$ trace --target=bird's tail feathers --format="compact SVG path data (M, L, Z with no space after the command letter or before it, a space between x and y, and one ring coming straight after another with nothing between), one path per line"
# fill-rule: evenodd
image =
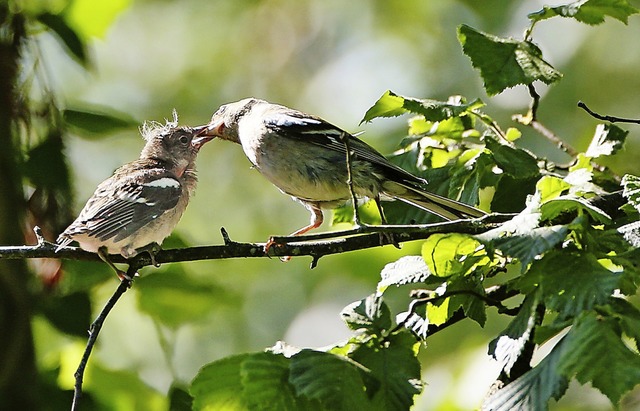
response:
M408 185L400 184L406 191L401 194L391 194L391 196L399 200L419 208L448 220L453 220L469 218L478 218L487 214L483 211L469 205L414 187Z

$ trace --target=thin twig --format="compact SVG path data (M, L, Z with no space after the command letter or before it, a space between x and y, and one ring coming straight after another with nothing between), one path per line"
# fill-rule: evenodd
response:
M532 98L532 102L531 103L529 113L530 111L530 116L532 121L537 121L537 112L539 104L540 98L540 96L535 89L535 88L532 83L527 85L527 86L529 93Z
M584 110L590 115L595 118L603 121L607 121L612 123L619 122L627 123L640 124L640 119L633 119L607 115L601 115L593 111L582 101L578 101L577 105Z
M84 373L92 350L97 340L99 333L106 318L119 299L132 285L130 278L134 278L139 267L135 264L131 264L127 271L127 276L123 278L116 290L89 328L89 336L86 347L78 367L74 375L75 378L74 393L71 409L73 411L77 410L82 393L82 389Z
M508 311L501 302L518 294L518 292L507 283L499 286L493 286L485 289L485 295L480 294L472 290L455 290L443 293L442 295L437 295L424 298L415 299L411 301L405 320L410 318L412 314L415 314L417 308L428 303L448 298L455 295L465 294L474 296L484 301L487 305L496 307L502 312ZM467 317L462 308L452 314L446 322L439 325L429 324L426 335L429 336L446 328L462 320ZM405 323L401 321L389 332L392 333L404 327Z
M354 213L354 219L356 226L361 226L359 215L357 200L354 188L353 176L352 167L352 154L350 145L349 134L345 132L342 132L340 137L345 146L346 156L347 179L347 183L349 188L350 194L352 200Z
M575 158L580 152L562 140L550 130L537 120L537 112L539 104L540 96L535 89L534 85L530 83L527 87L532 100L527 115L518 114L512 115L512 120L524 125L532 128L567 154Z

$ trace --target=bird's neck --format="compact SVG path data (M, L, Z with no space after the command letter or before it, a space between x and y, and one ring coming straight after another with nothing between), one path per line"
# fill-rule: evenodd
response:
M156 157L148 157L143 159L148 161L150 166L154 168L163 168L172 171L178 178L182 178L187 171L191 174L195 174L195 163L186 161L179 162L173 161L167 159Z

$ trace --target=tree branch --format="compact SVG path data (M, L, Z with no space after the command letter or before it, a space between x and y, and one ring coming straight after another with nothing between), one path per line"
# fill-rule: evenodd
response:
M415 225L362 226L353 229L301 236L285 237L273 237L277 247L271 247L267 255L264 251L265 243L245 243L232 241L225 229L221 228L224 245L199 246L186 248L161 250L154 256L157 263L166 263L235 258L248 258L282 256L312 256L316 262L322 256L377 247L383 245L392 244L390 240L381 238L380 234L393 234L393 238L398 242L404 242L425 239L434 234L443 233L463 233L472 235L482 233L494 228L513 217L511 214L492 214L479 219L451 221L433 224ZM56 252L57 245L41 240L38 245L10 246L0 247L0 259L55 258L78 260L100 261L99 255L74 247L66 247ZM147 253L141 253L128 260L120 255L111 255L110 259L115 263L126 263L140 268L153 264Z
M620 122L638 124L640 124L640 119L633 119L617 117L616 116L604 115L599 114L593 111L582 101L578 101L577 105L584 110L590 115L595 118L599 120L611 122L611 123Z
M131 286L135 276L139 267L135 264L131 264L128 269L126 277L122 279L119 285L113 294L90 327L89 330L89 336L86 347L78 367L74 375L75 380L74 389L74 394L71 409L73 411L78 409L80 399L82 395L82 389L84 372L94 345L97 341L98 335L107 316L119 299Z

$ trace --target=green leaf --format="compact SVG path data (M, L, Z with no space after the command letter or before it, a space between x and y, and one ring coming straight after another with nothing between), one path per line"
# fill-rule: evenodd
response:
M534 262L529 270L518 283L518 288L524 293L531 293L534 289L538 288L547 307L557 311L561 318L575 316L598 305L607 303L614 289L618 288L621 275L610 271L605 268L597 261L593 255L573 253L566 250L549 252L541 259Z
M631 223L620 226L617 230L629 244L631 244L633 247L640 248L640 221L636 221Z
M628 17L639 12L639 10L628 3L627 0L580 0L569 4L554 7L548 6L544 6L542 10L528 15L529 19L535 22L557 16L576 19L577 21L591 25L596 25L602 23L607 15L612 17L626 24L628 23Z
M640 178L631 174L627 174L623 176L621 184L623 187L623 195L628 201L636 210L640 212Z
M538 178L540 173L536 159L530 154L523 150L510 147L499 143L492 138L485 139L487 147L491 152L496 164L507 174L516 178L522 179L533 178Z
M416 136L421 138L428 137L432 140L439 142L445 139L453 139L460 140L464 137L474 137L478 138L482 135L478 130L474 129L475 117L466 116L454 117L440 121L428 121L422 116L416 116L410 119L408 133L409 136ZM459 154L459 150L446 151L443 147L442 151L445 156L451 158ZM444 161L442 165L446 164L449 161ZM430 140L423 140L425 143Z
M63 195L70 196L70 187L69 170L64 153L64 147L62 139L60 135L50 135L37 145L30 149L27 155L27 160L24 165L24 172L34 187L52 189L61 192Z
M544 176L536 183L536 190L540 193L540 197L541 203L547 202L547 201L558 197L567 192L570 188L571 184L560 178L553 176Z
M95 107L88 110L84 109L68 109L63 111L63 119L67 125L80 131L93 135L97 134L104 135L124 129L127 129L138 126L137 122L125 114L102 108Z
M520 84L528 85L538 80L550 85L558 80L563 76L543 59L540 49L531 42L502 38L478 31L466 25L461 25L458 29L458 38L466 55L470 57L473 66L480 70L486 91L490 95L495 95L506 89Z
M358 205L358 207L360 222L366 224L377 225L381 224L381 217L377 206L374 200L370 200L362 204ZM332 225L343 223L354 224L354 210L351 202L347 202L347 203L333 210Z
M544 220L552 220L564 213L582 211L586 211L592 219L599 223L608 224L611 222L610 216L602 210L583 198L568 195L566 196L560 196L545 203L541 206L542 218Z
M401 96L394 93L389 90L366 112L360 123L371 121L376 118L383 117L395 117L407 113L412 113L424 116L427 121L440 121L454 117L458 117L472 110L482 107L484 104L481 100L477 99L468 104L459 99L455 101L445 102L428 99L419 99Z
M112 24L116 17L129 6L131 0L112 0L106 1L84 0L73 0L65 11L65 18L76 30L78 34L87 40L92 37L104 37L107 30Z
M318 401L312 400L296 393L293 385L289 383L292 360L282 355L268 352L241 355L225 358L206 365L201 369L192 382L189 391L193 398L193 410L260 410L267 409L290 410L326 410ZM326 353L318 353L328 356L340 358Z
M208 364L202 367L190 385L189 392L193 398L193 409L196 410L242 410L247 409L247 405L246 401L242 395L243 386L240 369L243 362L255 354L243 354L235 356L228 357Z
M614 154L623 147L624 143L629 132L618 127L612 124L599 124L596 128L594 136L585 154L588 157L595 158Z
M437 234L430 237L423 243L422 250L422 255L428 267L434 275L441 277L464 274L469 267L462 261L471 257L480 246L480 244L477 240L470 236L462 234L452 233L454 234Z
M408 111L404 106L405 98L396 94L389 90L387 90L376 102L372 107L368 109L360 123L367 122L380 117L396 117L404 114Z
M178 385L172 385L168 393L168 397L170 402L168 409L172 411L192 411L192 398L185 389Z
M87 49L85 44L75 31L69 26L64 18L57 14L43 13L37 16L37 20L52 30L65 46L66 48L77 61L86 67L89 63L87 55Z
M568 380L558 371L558 363L565 350L564 340L561 340L545 358L536 366L509 384L490 395L482 405L482 410L501 411L515 411L548 410L548 401L552 398L559 399L568 388Z
M81 292L75 292L62 296L46 296L37 300L38 308L47 319L59 330L67 334L83 338L87 337L87 325L91 323L91 302L88 294L85 290Z
M640 345L640 310L628 301L622 298L612 298L608 307L612 310L612 316L616 317L620 325L622 330L626 335L635 340L636 349L639 349Z
M534 193L538 177L520 178L516 178L506 174L502 174L495 186L495 191L491 203L491 211L495 212L510 213L517 213L522 211L526 206L526 202L530 195Z
M300 410L304 409L315 410L321 410L320 404L314 401L309 401L305 398L297 396L292 386L288 383L290 360L284 356L268 352L256 353L245 359L240 366L240 372L243 389L242 395L250 410L264 410L268 409L281 410Z
M481 297L485 296L485 291L480 281L474 276L456 277L447 284L446 293L463 292L449 297L448 306L447 319L451 317L459 308L463 309L465 316L477 322L480 326L484 327L487 318L485 301Z
M501 251L506 255L517 258L521 263L523 273L529 264L539 255L552 249L558 244L564 240L569 231L568 227L563 225L558 225L554 226L536 228L525 234L501 237L492 240L493 246Z
M294 388L297 395L318 401L328 410L340 410L349 411L363 409L368 409L369 402L365 393L365 389L361 374L363 370L352 363L336 355L312 350L303 350L291 358L289 382Z
M374 334L381 335L383 330L388 330L391 326L391 320L389 308L384 302L381 295L373 294L364 299L353 303L344 308L340 314L342 318L350 329L355 330L360 330L365 329L368 334Z
M414 396L420 393L422 389L420 366L415 348L416 342L415 338L406 331L388 336L383 344L376 340L370 340L367 344L361 345L352 353L350 357L368 369L377 384L367 392L373 404L369 409L382 410L407 410L411 408Z
M489 344L489 354L493 356L499 363L502 369L508 374L511 369L520 356L524 348L526 343L529 339L536 323L536 306L538 302L536 297L528 294L520 307L518 313L503 332Z
M575 375L576 379L583 384L590 383L608 397L616 405L622 396L640 383L640 355L636 352L631 351L622 340L617 322L610 318L602 318L593 313L587 313L578 319L566 337L567 348L559 362L559 372L568 377Z
M377 286L377 293L381 294L391 285L401 285L413 283L424 283L431 274L424 260L421 256L405 256L392 263L386 264L381 273L381 279Z

